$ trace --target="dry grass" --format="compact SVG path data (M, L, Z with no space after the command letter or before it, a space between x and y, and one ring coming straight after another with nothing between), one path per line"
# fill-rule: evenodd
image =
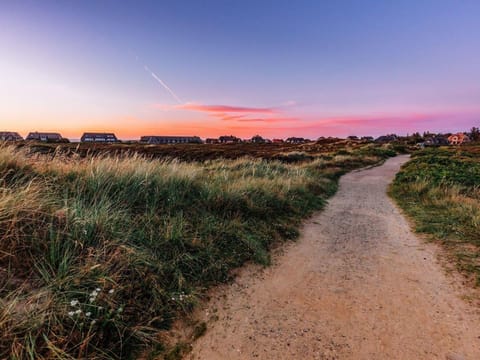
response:
M248 158L187 163L176 160L152 160L138 154L83 156L60 150L44 155L26 148L1 147L0 155L0 358L26 359L79 358L99 359L132 357L140 349L156 345L156 336L159 330L168 328L175 318L191 310L205 288L229 279L231 270L247 261L269 263L269 250L274 243L296 237L301 220L325 204L325 199L335 192L338 177L348 170L375 163L392 153L387 149L365 148L341 155L323 154L311 160L291 163Z

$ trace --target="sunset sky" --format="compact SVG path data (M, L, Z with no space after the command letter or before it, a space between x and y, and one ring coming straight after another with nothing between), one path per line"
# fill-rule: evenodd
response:
M0 130L17 131L24 135L30 131L59 131L66 137L79 138L83 131L113 131L122 139L135 139L142 135L197 135L204 138L226 134L249 137L258 133L266 137L376 135L393 132L401 134L427 130L444 132L468 129L480 125L480 0L408 0L394 1L366 0L294 1L290 0L122 1L47 1L0 0Z

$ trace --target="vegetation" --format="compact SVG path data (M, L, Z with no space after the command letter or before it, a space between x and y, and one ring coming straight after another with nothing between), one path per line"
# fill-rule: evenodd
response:
M325 204L325 199L334 193L339 176L348 170L375 163L395 153L386 147L367 145L355 150L311 156L295 153L285 157L301 158L298 162L245 158L234 160L220 159L189 163L172 160L153 160L137 154L117 156L80 156L60 151L41 156L30 148L0 147L0 350L0 358L24 359L77 358L101 359L114 358L133 358L137 352L148 347L161 352L157 337L159 330L168 329L174 319L191 310L204 289L216 283L227 281L231 270L249 260L268 265L270 248L280 241L296 237L301 220ZM200 325L195 333L199 336L206 330Z
M391 194L405 211L409 215L413 218L418 232L430 234L432 239L438 240L455 258L459 269L473 281L476 285L480 285L480 145L471 145L455 148L430 148L414 154L412 160L407 163L397 175L391 189Z

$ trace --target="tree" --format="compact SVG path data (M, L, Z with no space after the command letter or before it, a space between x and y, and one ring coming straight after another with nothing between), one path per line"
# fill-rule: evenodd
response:
M469 134L468 135L471 141L479 141L480 139L480 129L477 127L472 127Z

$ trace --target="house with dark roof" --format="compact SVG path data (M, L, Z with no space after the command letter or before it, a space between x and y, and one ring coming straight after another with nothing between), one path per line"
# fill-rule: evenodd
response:
M31 141L52 142L67 142L68 140L62 137L61 134L57 133L45 132L30 132L26 138L27 141Z
M385 135L381 136L376 139L375 138L375 142L380 143L386 143L395 141L398 139L397 135L393 134L389 134L391 135Z
M0 141L22 141L23 139L17 132L13 132L3 131L1 132L0 133Z
M290 137L285 140L286 143L295 144L302 144L308 142L309 140L304 138L298 137Z
M207 138L205 142L207 143L205 144L216 144L220 143L220 140L217 138Z
M449 145L449 142L447 138L443 136L433 135L425 139L424 144L424 146L436 146Z
M197 136L141 136L140 142L148 144L175 144L190 143L194 143L201 144L202 140Z
M115 143L120 141L117 138L114 133L99 133L87 132L83 134L81 138L81 142L92 143L97 143L95 142L104 143Z
M259 135L256 135L251 138L250 142L255 143L265 143L266 141L263 137Z
M237 143L241 142L241 139L232 135L228 136L220 136L219 139L220 143Z

